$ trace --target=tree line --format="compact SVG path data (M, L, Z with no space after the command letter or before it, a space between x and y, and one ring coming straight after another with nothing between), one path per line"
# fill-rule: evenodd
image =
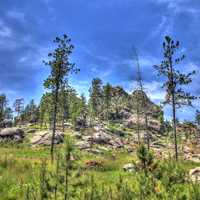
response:
M38 107L33 100L23 109L22 102L16 100L15 110L18 114L18 118L22 121L31 121L36 123L40 123L41 127L46 126L51 127L53 131L52 135L51 154L53 159L54 139L58 121L64 131L65 123L70 120L74 126L79 119L83 121L87 118L99 120L114 120L118 118L120 110L125 107L133 110L135 102L131 100L130 96L121 86L113 86L109 83L104 85L101 79L97 78L93 79L89 92L91 93L88 102L84 96L84 95L79 96L73 88L69 85L68 80L71 73L78 73L80 69L77 68L75 64L70 62L70 57L74 49L70 39L66 34L61 37L57 37L53 42L55 45L55 49L48 54L49 59L43 63L51 69L49 77L44 82L44 87L47 92L42 97ZM195 71L185 74L178 70L178 65L184 60L185 55L176 57L179 53L180 43L179 41L175 41L168 36L166 36L163 45L163 61L158 65L153 66L158 71L158 75L164 77L163 89L164 87L167 95L163 104L170 104L172 107L172 116L175 156L178 160L177 135L177 109L184 105L188 105L191 106L193 100L198 98L185 91L183 86L190 84L192 81L192 76L196 73ZM0 120L12 117L12 109L7 106L6 95L0 95ZM199 123L200 114L197 110L196 119Z

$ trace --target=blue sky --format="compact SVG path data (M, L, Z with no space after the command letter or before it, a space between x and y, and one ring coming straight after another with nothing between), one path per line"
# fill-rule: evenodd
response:
M199 0L109 0L107 1L97 0L0 0L0 93L6 93L10 101L18 97L24 97L27 103L32 97L38 102L44 90L42 85L49 72L47 67L42 62L52 48L52 41L55 37L65 33L70 36L75 47L74 53L71 58L81 70L78 75L72 75L70 78L71 85L80 93L84 93L87 97L89 88L92 78L99 77L105 82L109 82L115 85L121 85L128 91L132 91L135 86L135 65L132 59L132 53L131 49L133 45L137 48L140 58L145 88L148 90L148 94L154 102L158 103L163 100L165 94L161 87L162 80L156 76L156 73L152 66L155 64L159 64L162 58L162 51L161 47L163 39L165 35L170 35L176 40L181 42L181 52L186 53L186 58L180 69L187 72L194 69L198 71L200 64L200 58L199 54L200 50L200 4ZM193 115L194 109L183 108L179 113L180 119L193 119ZM188 88L192 93L197 95L199 92L200 74L197 74L192 85ZM170 109L165 108L166 117L170 117ZM199 103L195 101L195 106L199 107Z

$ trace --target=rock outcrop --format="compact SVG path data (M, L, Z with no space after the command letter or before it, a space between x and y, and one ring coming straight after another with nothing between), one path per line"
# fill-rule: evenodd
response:
M33 134L35 135L31 138L31 141L30 141L32 145L50 145L51 143L52 136L52 132L50 131L39 131ZM64 134L61 132L56 131L54 140L54 144L59 144L63 142L64 140Z

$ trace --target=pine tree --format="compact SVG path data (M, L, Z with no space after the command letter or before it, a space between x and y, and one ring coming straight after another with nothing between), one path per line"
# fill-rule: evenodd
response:
M44 83L44 87L51 90L53 95L54 106L53 111L53 129L51 145L51 156L53 162L54 156L54 141L56 129L56 125L58 106L58 102L59 90L60 90L63 83L67 78L70 72L78 72L78 70L76 69L74 64L70 63L69 58L74 48L75 47L71 44L71 40L67 35L63 35L62 39L58 37L54 40L54 42L56 46L55 50L53 52L48 54L49 58L49 60L45 62L43 62L51 68L51 73Z
M90 89L90 102L92 114L95 117L100 118L100 115L102 111L101 109L102 107L102 96L103 98L102 91L102 83L101 79L97 78L96 78L92 80L92 85Z
M108 120L109 118L109 113L111 105L111 97L112 99L111 95L112 87L108 82L103 88L104 105L105 111L105 119Z
M163 45L163 51L164 59L161 63L160 65L156 65L155 68L158 72L158 75L166 78L166 82L163 84L163 88L165 88L167 93L166 97L165 104L171 104L172 108L173 116L172 115L173 121L174 145L175 151L175 155L176 161L178 158L177 135L176 130L177 123L176 114L176 109L184 105L192 105L192 100L196 99L195 97L190 95L190 93L184 91L182 87L182 86L190 84L192 80L191 76L197 72L193 71L191 73L185 74L181 73L177 68L176 66L186 57L183 55L177 58L175 56L175 52L176 54L178 50L180 45L179 41L176 42L173 40L168 36L166 36Z
M5 116L4 113L5 115L5 110L7 102L6 97L3 93L1 96L0 94L0 122L4 120Z

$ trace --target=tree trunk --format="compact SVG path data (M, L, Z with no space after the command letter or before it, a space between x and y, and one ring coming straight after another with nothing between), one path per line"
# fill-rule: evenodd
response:
M58 89L59 91L58 83L55 90L54 104L54 108L53 119L53 128L52 133L51 148L51 160L53 163L54 159L54 143L56 128L57 111L58 107L58 102L57 104L58 98Z
M174 140L175 155L176 160L178 160L178 155L177 140L176 125L176 114L175 101L175 97L173 93L172 96L172 102L173 116L173 126Z
M175 155L175 159L178 160L178 154L177 141L176 126L176 107L175 92L174 76L172 61L172 59L173 58L169 57L170 69L170 82L171 86L170 91L171 89L172 104L173 120L173 127L174 141Z

